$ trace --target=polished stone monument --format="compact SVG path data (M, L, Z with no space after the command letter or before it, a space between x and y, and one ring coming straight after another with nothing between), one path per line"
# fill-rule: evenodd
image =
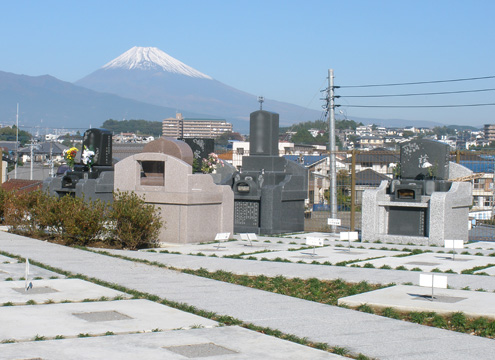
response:
M377 241L406 244L408 243L443 246L445 239L468 241L468 220L469 208L472 204L472 186L470 182L453 182L449 179L467 176L472 173L469 169L449 161L450 147L446 144L432 140L419 139L402 144L400 150L400 162L399 175L396 179L389 181L383 181L377 189L364 191L362 213L362 241Z
M260 110L250 114L250 155L243 157L242 168L234 174L232 187L234 192L234 231L238 233L275 234L304 230L304 204L307 194L307 172L304 166L279 156L278 147L279 123L279 115L268 111Z
M112 133L105 129L99 129L95 128L86 130L83 137L83 149L87 148L94 151L93 165L89 167L81 162L75 165L73 170L67 170L61 177L49 178L45 179L43 185L43 189L51 194L59 197L67 195L81 197L94 200L98 199L108 202L113 202L113 189L114 173L112 163Z
M164 225L159 236L159 241L166 243L195 243L213 241L217 233L233 233L233 215L234 197L231 188L225 185L216 185L209 174L192 174L192 166L183 159L192 160L192 150L186 151L178 149L176 140L160 139L157 143L150 145L149 150L160 150L155 152L145 152L128 157L119 162L115 166L115 180L114 187L116 191L133 191L147 202L158 208L164 221ZM183 158L179 158L166 153L168 149L177 154Z

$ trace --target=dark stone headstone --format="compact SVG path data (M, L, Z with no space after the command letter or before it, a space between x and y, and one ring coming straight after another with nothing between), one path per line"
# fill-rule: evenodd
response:
M94 166L112 166L112 134L109 130L103 129L99 129L95 128L86 130L83 137L83 151L85 147L95 152L93 167Z
M254 155L279 156L278 148L279 114L269 112L267 111L260 110L250 114L250 155Z
M279 118L278 114L261 110L252 113L250 117L250 155L243 157L242 170L234 174L233 184L234 198L234 232L241 233L274 234L304 230L304 203L307 193L307 170L301 165L279 156L278 145Z
M181 140L189 145L193 153L194 159L200 161L203 159L207 158L209 154L214 152L214 139L208 138L185 138Z
M402 179L421 179L430 177L434 177L439 180L445 180L449 179L449 157L450 149L449 145L433 140L420 139L418 140L413 140L400 146L400 171ZM432 165L429 169L428 164Z

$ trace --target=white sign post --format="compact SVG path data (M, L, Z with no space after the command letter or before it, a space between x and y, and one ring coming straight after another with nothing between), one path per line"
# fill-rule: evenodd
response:
M335 226L341 226L341 219L335 218L328 218L328 225Z
M426 274L420 274L419 283L420 286L425 287L431 287L431 301L435 300L434 299L434 288L447 288L447 276L442 275Z
M323 238L315 237L307 237L306 240L306 245L311 246L313 246L313 252L311 256L315 256L315 248L316 246L320 246L320 247L324 246L324 240Z
M444 246L447 250L448 247L449 249L451 248L453 252L453 261L455 260L455 256L456 252L455 249L460 249L464 248L464 244L463 240L444 240Z
M351 241L354 241L358 240L358 232L340 232L340 240L343 241L347 240L348 242L348 251L350 252L351 245Z
M217 251L220 247L221 240L226 241L228 240L230 236L230 232L226 233L217 233L215 239L217 242L218 240Z
M249 241L250 245L251 247L253 239L255 242L257 239L257 237L255 233L242 233L240 234L241 240L245 240Z
M26 258L25 271L25 291L28 291L31 287L32 289L32 283L29 283L28 276L29 278L30 269L30 265L29 260L30 259Z

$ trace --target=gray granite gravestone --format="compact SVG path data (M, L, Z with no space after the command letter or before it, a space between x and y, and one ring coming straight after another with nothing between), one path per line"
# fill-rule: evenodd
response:
M449 239L468 240L468 221L469 207L472 203L472 190L470 182L455 182L449 181L451 171L457 176L468 176L471 172L467 169L449 162L449 146L438 141L419 139L401 145L400 156L400 173L398 178L390 181L383 181L378 189L365 191L363 195L362 230L362 240L375 241L379 240L388 242L399 243L433 244L443 246L444 240Z
M241 233L272 234L304 230L304 204L307 188L307 173L305 168L299 164L279 156L278 147L279 115L262 110L251 113L250 118L250 156L244 156L241 170L235 173L233 178L234 204L234 232Z
M91 168L81 163L75 165L73 170L67 170L61 177L47 178L43 184L43 189L53 195L61 197L67 195L82 197L94 200L98 199L109 202L113 202L113 193L114 173L112 163L112 133L105 129L89 129L84 133L83 140L83 147L95 152L93 165Z

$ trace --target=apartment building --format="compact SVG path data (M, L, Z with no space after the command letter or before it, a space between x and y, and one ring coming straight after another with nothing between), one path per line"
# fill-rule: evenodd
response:
M210 119L188 118L183 118L182 113L177 113L175 118L171 117L163 120L162 125L162 134L164 137L181 138L192 138L196 137L205 138L215 138L226 132L232 132L232 125L223 119Z

